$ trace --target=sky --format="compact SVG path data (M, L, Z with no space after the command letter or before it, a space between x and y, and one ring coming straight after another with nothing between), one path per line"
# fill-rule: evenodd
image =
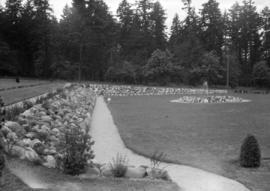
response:
M185 12L182 9L183 4L181 0L159 0L159 1L162 5L166 11L167 18L166 23L166 24L169 30L170 27L174 16L177 12L180 16L180 18L185 16ZM66 4L71 5L72 0L49 0L50 3L52 7L57 18L60 19L61 17L62 11L64 7ZM116 14L116 11L119 5L119 3L123 0L104 0L108 6L110 11L112 14ZM229 9L236 1L237 0L218 0L216 1L219 2L221 10ZM270 7L270 0L254 0L255 4L256 5L258 10L262 10L263 7L268 6ZM195 6L197 11L201 9L201 5L206 2L208 1L206 0L193 0L191 5ZM128 2L133 3L136 1L134 0L128 0ZM0 0L0 2L2 5L5 0ZM241 3L242 0L237 1ZM157 0L151 0L154 2Z

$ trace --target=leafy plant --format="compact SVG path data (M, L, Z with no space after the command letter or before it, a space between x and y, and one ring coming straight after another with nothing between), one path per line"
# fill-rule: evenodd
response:
M253 168L259 167L261 163L261 153L258 141L257 140L254 135L248 135L244 140L242 145L241 147L240 160L240 164L242 167Z
M6 112L4 108L4 102L1 96L0 97L0 123L4 122L5 118L5 114ZM1 123L0 126L1 128Z
M111 171L114 177L119 177L117 178L124 177L127 170L127 167L128 161L126 157L127 156L122 155L118 153L115 159L114 157L112 161L110 164Z
M32 106L33 108L33 103L30 101L24 101L23 104L23 108L26 110L31 108Z
M11 132L9 133L8 133L6 138L7 152L10 153L11 153L12 150L14 145L17 143L18 139L17 135L15 134L17 133Z
M91 139L90 134L89 136L88 131L84 132L81 130L79 126L76 126L66 131L65 138L65 144L63 160L63 169L66 174L74 175L78 175L84 172L88 164L93 162L91 161L94 157L94 155L91 147L94 143Z
M47 110L49 110L50 106L50 104L48 100L46 100L42 103L42 107Z
M165 160L167 156L164 152L161 152L155 151L150 158L152 168L157 168L159 167L161 162Z
M19 114L23 113L25 110L23 107L18 106L14 106L6 110L5 115L5 119L9 121L16 121L16 117L17 118Z

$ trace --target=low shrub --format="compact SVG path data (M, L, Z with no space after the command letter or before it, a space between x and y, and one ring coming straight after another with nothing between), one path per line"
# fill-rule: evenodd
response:
M22 107L17 106L13 106L13 107L6 110L5 115L5 119L8 121L16 121L16 120L19 115L20 114L24 112L26 110Z
M5 114L6 112L4 108L4 104L5 105L3 100L1 96L0 97L0 123L3 122L4 122L5 118Z
M258 141L257 140L254 135L248 135L244 140L242 145L241 147L240 160L240 164L242 167L253 168L259 167L261 163L261 153Z
M25 101L24 100L23 105L24 110L27 110L33 107L35 105L30 101Z
M85 172L86 168L90 163L91 166L92 161L91 161L94 157L94 155L91 147L94 143L91 139L90 135L88 134L88 130L86 133L81 130L79 126L78 127L74 127L66 131L65 136L65 141L62 165L61 166L63 167L64 173L72 175L78 175Z
M126 173L127 169L128 160L127 160L126 156L121 155L118 153L115 159L114 157L113 160L110 164L111 171L114 177L121 178L119 177L124 177Z

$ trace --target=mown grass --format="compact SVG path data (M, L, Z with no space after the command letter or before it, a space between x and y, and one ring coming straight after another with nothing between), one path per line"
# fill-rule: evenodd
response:
M2 97L4 102L6 105L18 102L26 99L40 95L53 90L54 89L60 88L63 87L64 83L49 83L51 84L46 84L32 87L22 88L9 90L3 91L0 92L0 96Z
M270 156L270 95L260 95L250 94L246 95L236 94L234 95L253 100L251 103L231 104L182 104L170 103L170 100L178 98L180 96L155 96L121 97L113 97L110 106L114 119L122 137L127 146L136 152L150 157L153 152L157 150L167 154L167 161L186 164L239 180L255 190L263 190L268 191L270 188L269 182L270 178L270 166L269 161L264 160L261 168L257 169L248 169L240 168L238 161L242 141L248 133L253 134L258 138L261 147L263 159Z
M33 86L41 84L50 83L49 81L45 80L28 79L21 78L20 81L20 83L17 83L15 80L15 78L0 78L0 90L15 88L18 88L28 86Z

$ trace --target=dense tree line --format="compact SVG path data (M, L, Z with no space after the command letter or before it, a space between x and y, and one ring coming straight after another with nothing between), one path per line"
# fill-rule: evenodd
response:
M88 80L104 80L117 82L138 83L154 83L158 84L179 83L197 85L206 80L213 85L225 85L228 76L231 86L243 85L247 86L254 85L264 86L270 83L270 9L266 6L260 13L252 0L244 0L241 4L235 3L227 12L221 12L217 0L209 0L202 5L202 9L197 12L191 5L191 0L182 0L186 14L184 19L175 14L169 36L166 32L166 14L164 9L158 1L148 0L138 0L133 5L127 0L122 0L118 8L116 17L109 12L108 7L102 0L73 0L72 6L66 6L63 11L62 18L58 21L55 17L47 0L7 0L5 6L0 8L0 75L14 75L45 78L77 79Z

